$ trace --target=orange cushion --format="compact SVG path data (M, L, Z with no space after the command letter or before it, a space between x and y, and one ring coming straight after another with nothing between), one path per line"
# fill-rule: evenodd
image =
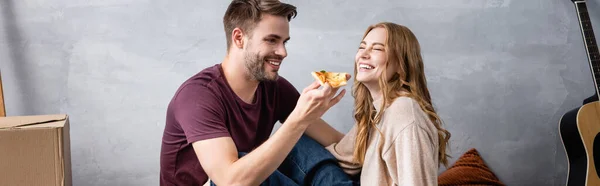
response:
M472 148L464 154L449 168L438 176L438 185L442 186L446 185L450 186L465 185L485 185L504 186L504 185L487 166L475 148Z

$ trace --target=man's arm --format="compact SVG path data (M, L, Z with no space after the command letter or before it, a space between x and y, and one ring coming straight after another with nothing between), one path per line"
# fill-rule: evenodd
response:
M305 133L310 137L314 139L322 145L326 147L332 144L340 141L345 135L341 133L329 125L328 123L321 119L318 119L315 123L310 125L307 129ZM346 74L346 80L348 80L352 77L348 74Z
M258 185L274 172L283 161L308 127L312 124L317 122L322 115L332 106L338 103L344 95L345 90L333 98L338 89L333 89L327 85L321 90L316 89L321 85L317 82L315 82L308 87L302 93L295 108L286 120L280 129L261 145L251 152L239 159L236 147L233 141L230 137L224 137L198 141L193 143L193 146L199 161L210 179L218 185Z
M238 159L238 152L232 138L226 137L204 140L193 143L193 147L202 166L212 181L217 185L258 185L274 172L283 161L294 145L300 138L307 125L289 119L276 133L256 149L241 158Z
M306 134L307 135L315 140L325 147L337 142L339 142L344 136L344 134L338 131L332 127L322 119L318 119L316 123L312 124L307 128L305 132Z

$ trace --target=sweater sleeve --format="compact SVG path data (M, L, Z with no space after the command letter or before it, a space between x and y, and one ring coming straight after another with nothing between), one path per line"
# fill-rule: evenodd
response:
M430 136L425 130L414 123L412 123L398 133L393 141L391 146L383 153L383 157L386 164L387 170L392 180L395 185L433 186L437 186L437 172L438 168L437 163L436 150L431 140Z
M361 170L361 165L356 162L353 159L354 146L356 137L356 125L354 125L352 129L338 142L325 147L338 161L341 167L347 174L354 175L358 174Z

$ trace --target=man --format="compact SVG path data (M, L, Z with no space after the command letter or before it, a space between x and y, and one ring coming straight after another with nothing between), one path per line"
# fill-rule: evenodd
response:
M209 178L215 185L351 185L352 181L339 167L334 157L322 147L341 140L343 135L331 127L320 118L330 108L340 101L344 95L345 89L336 95L337 90L326 85L319 89L320 85L316 81L304 89L301 95L285 78L278 76L278 71L287 55L285 44L289 39L289 21L297 15L296 7L276 0L233 0L226 11L223 20L227 41L227 55L221 63L205 69L185 81L176 92L168 107L166 124L162 143L160 181L161 185L203 185ZM278 121L283 123L279 130L270 136L273 126ZM310 138L302 135L307 134Z

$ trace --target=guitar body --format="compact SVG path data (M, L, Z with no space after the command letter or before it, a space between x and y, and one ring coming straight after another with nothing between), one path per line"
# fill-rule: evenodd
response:
M596 101L585 104L579 108L574 109L566 113L561 119L559 125L561 139L567 155L568 161L568 169L567 186L579 186L586 185L593 186L600 185L600 173L596 167L600 168L600 102Z
M575 6L580 27L584 42L595 90L595 95L584 100L583 106L571 110L562 116L559 123L559 132L568 160L568 165L567 186L600 186L600 171L596 168L600 168L600 104L598 95L600 92L600 52L594 34L592 25L585 0L571 0Z

